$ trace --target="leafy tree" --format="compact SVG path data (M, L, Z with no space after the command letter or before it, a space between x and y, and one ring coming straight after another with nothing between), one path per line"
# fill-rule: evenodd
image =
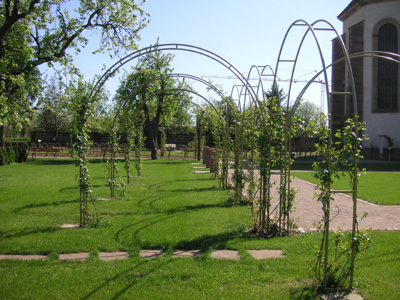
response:
M31 109L32 100L39 90L40 74L36 68L34 68L22 73L16 72L25 65L27 60L31 57L32 52L29 46L29 34L30 30L28 26L22 22L14 25L12 32L8 34L4 37L2 58L0 60L0 144L3 145L4 125L7 124L17 130L28 124L33 112ZM3 21L0 15L0 23Z
M321 115L323 112L320 107L311 102L307 101L301 100L294 113L295 116L300 119L300 123L297 132L294 134L297 136L307 137L314 136L320 127L325 125L325 122Z
M5 0L0 3L0 128L6 123L14 122L17 126L26 121L30 105L28 95L32 94L37 85L38 75L37 67L46 63L50 65L56 62L64 66L72 67L70 54L66 50L73 50L77 52L89 42L85 35L89 31L97 31L100 36L99 48L94 52L106 51L113 55L117 55L122 49L134 49L136 46L135 42L139 37L138 32L145 26L147 14L132 0L83 0L74 6L71 1L65 0L46 1L42 0Z
M36 112L36 115L31 124L34 130L40 130L48 132L53 132L55 137L57 137L59 132L68 132L73 126L74 111L69 102L72 100L68 97L70 86L66 86L62 78L57 76L54 76L49 80L47 85L43 85L41 93L39 94L37 103L35 108ZM108 96L104 93L100 99L93 103L93 108L91 109L91 113L87 120L87 125L90 131L101 132L109 132L112 127L112 113L107 101L108 101Z
M144 126L150 146L152 160L157 159L157 150L158 148L157 135L160 126L168 127L174 124L177 120L178 116L187 113L188 101L188 95L182 90L189 89L185 82L180 82L168 76L173 71L170 66L173 56L168 54L162 54L159 50L142 57L134 69L122 82L117 92L116 98L119 107L126 105L134 107L135 111L142 111L144 116Z
M65 132L69 130L72 120L72 112L68 108L68 104L66 96L64 93L62 82L56 77L52 77L49 82L48 86L44 87L43 92L39 97L37 108L37 116L34 121L34 129L50 132L54 132L54 136L57 137L59 132Z
M265 92L264 98L268 99L276 97L274 98L277 98L279 100L277 104L281 106L283 106L284 102L285 101L287 97L283 90L283 88L279 89L279 86L275 83L274 83L269 90Z

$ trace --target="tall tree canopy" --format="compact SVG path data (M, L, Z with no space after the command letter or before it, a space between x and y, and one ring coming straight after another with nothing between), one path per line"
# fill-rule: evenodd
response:
M184 118L188 113L189 96L187 92L191 88L184 82L180 82L169 76L172 72L171 63L173 56L168 54L163 54L159 51L155 51L141 58L134 69L121 83L116 95L117 104L122 111L128 109L136 113L141 113L144 117L144 122L145 130L151 150L151 155L152 159L157 159L157 150L158 146L157 139L157 134L160 126L166 127L170 126L176 122L178 118Z
M138 32L146 25L148 15L139 7L144 1L137 4L132 0L80 0L78 5L77 1L61 0L5 0L0 2L0 128L6 123L13 122L18 125L23 122L30 107L28 95L34 94L39 77L38 66L47 63L51 65L55 62L71 66L71 54L66 50L74 50L78 53L88 42L85 33L91 31L97 31L100 36L100 42L96 51L106 51L112 55L116 55L123 49L134 49L139 38Z

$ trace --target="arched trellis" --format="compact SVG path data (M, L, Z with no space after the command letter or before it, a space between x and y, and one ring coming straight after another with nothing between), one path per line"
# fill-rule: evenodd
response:
M210 82L206 81L203 79L193 75L188 74L176 73L172 73L168 74L164 74L159 76L159 78L180 78L194 80L201 83L209 88L213 90L222 98L226 97L221 90ZM228 119L224 120L220 113L220 111L216 108L214 104L202 95L193 90L189 89L181 88L175 88L173 89L169 89L165 92L182 92L186 93L193 94L207 102L210 107L214 110L219 120L218 127L223 126L224 122L228 123ZM177 94L177 98L173 98L166 101L166 102L179 101L185 101L198 107L211 121L214 126L218 126L216 125L213 119L205 109L199 104L193 101L183 98L181 99ZM122 102L117 110L119 111L123 110L127 102ZM120 113L117 113L113 123L115 123ZM226 105L226 111L230 108ZM218 178L218 174L216 173L216 174ZM216 168L217 170L220 168Z
M241 83L244 87L251 98L253 102L257 103L258 99L256 94L244 76L229 62L220 56L208 50L198 47L190 45L184 44L160 44L141 49L129 54L117 62L104 72L104 74L98 79L90 93L89 98L90 100L96 92L96 91L100 90L107 80L111 77L122 67L129 62L144 55L159 51L184 51L204 56L218 63L230 71Z
M212 89L222 97L226 97L225 96L216 86L209 82L199 77L190 74L176 73L173 73L169 74L165 74L160 77L182 78L190 79L195 80L207 86ZM195 95L201 98L208 103L211 107L217 114L221 121L223 119L219 112L212 102L210 101L202 95L193 90L176 88L177 89L170 89L166 91L178 91L190 93ZM206 113L209 117L212 121L212 119L209 115L201 105L193 101L189 101L185 99L173 99L176 100L180 100L189 102L194 105L196 106ZM122 103L121 103L120 107L117 108L117 111L121 111L124 107L126 103L126 102ZM117 112L115 120L114 118L114 123L119 114Z
M290 191L290 186L291 182L290 175L291 137L292 118L294 111L290 112L290 100L294 75L303 44L307 36L311 34L316 45L320 58L325 85L328 105L328 113L330 113L330 96L334 94L346 94L353 97L353 106L355 128L355 135L358 136L357 98L354 78L347 50L337 30L332 24L325 20L317 20L311 24L303 20L297 20L291 24L284 37L279 53L276 66L275 76L277 77L281 63L292 63L292 69L287 99L285 133L285 164L281 171L281 185L285 185L284 194L280 197L287 197L287 191ZM339 42L346 65L351 88L351 92L341 91L343 92L330 92L329 88L326 64L321 45L318 38L317 31L330 31L334 33ZM324 249L323 272L323 287L326 288L327 284L328 260L329 238L330 201L332 190L328 181L327 194L324 203L324 232L323 245ZM304 27L305 31L298 46L295 56L288 59L281 57L286 44L287 38L292 29L297 27ZM357 217L357 183L358 161L358 156L354 155L354 178L352 187L353 203L353 223L352 236L355 238ZM330 114L328 114L328 126L329 126L327 147L329 152L332 147L332 120ZM355 246L351 246L351 267L350 286L352 286L355 254ZM327 158L327 173L331 174L331 157L329 154ZM359 142L357 138L355 148L358 149ZM321 28L317 26L323 25ZM329 27L323 27L325 25Z
M348 55L350 60L357 58L364 58L368 57L373 58L379 58L384 59L400 64L400 56L399 54L381 51L368 51L364 52L359 52ZM290 112L294 112L301 100L304 95L310 86L310 85L314 83L317 78L324 72L324 70L320 70L309 80L300 92L296 98L295 102L294 102L292 107L295 109ZM343 57L326 66L326 69L328 69L339 63L345 62L345 58ZM396 57L397 59L393 58Z
M287 117L286 132L286 156L285 161L288 162L291 154L291 140L289 132L291 125L291 119L304 93L319 75L323 74L325 81L325 86L327 98L329 135L328 140L328 147L330 150L332 146L332 121L330 113L331 111L331 96L336 95L342 95L352 97L354 117L353 115L354 131L354 136L359 137L358 127L357 100L355 82L352 69L350 62L351 58L368 56L377 57L393 60L399 62L391 57L399 57L395 54L382 52L374 52L356 53L350 56L338 32L332 24L324 20L319 20L311 24L303 20L298 20L293 23L288 30L283 41L279 54L277 62L275 76L278 76L279 67L280 63L287 62L293 64L289 87L286 113ZM305 38L311 33L317 46L321 61L322 70L315 75L306 85L300 93L292 107L290 107L290 98L292 90L293 79L300 52ZM343 58L327 66L325 61L316 31L329 31L333 32L338 40L343 53ZM330 91L328 81L327 69L338 62L345 62L350 87L350 91ZM306 30L301 40L294 58L288 59L282 59L281 55L286 42L286 39L291 29L298 26L304 26ZM330 206L329 205L330 194L335 192L329 185L325 212L324 240L325 242L323 287L326 288L327 280L327 268L328 254ZM357 227L357 209L358 155L354 154L353 161L354 159L352 190L346 191L352 194L353 198L353 206L352 239L354 240ZM285 191L290 191L290 163L281 172L281 179L287 187ZM352 287L354 270L355 252L355 244L352 243L351 251L350 272L350 287ZM327 158L328 164L328 168L327 172L330 173L331 163L329 155ZM356 138L354 147L358 150L360 141ZM321 23L329 27L315 27Z
M131 61L144 55L159 51L183 51L201 55L210 59L218 63L224 67L232 73L241 83L245 87L247 91L254 101L258 98L248 82L241 72L229 62L220 56L206 49L191 45L183 44L160 44L158 45L150 46L133 52L127 55L121 59L105 71L102 76L98 79L93 88L89 96L92 97L94 93L102 87L109 78L113 76L123 66Z

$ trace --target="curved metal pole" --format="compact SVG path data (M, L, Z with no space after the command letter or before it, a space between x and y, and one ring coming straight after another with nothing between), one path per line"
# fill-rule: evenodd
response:
M197 81L205 85L206 85L217 93L222 97L226 97L221 90L210 82L203 79L203 78L193 75L189 74L177 73L170 73L172 74L162 75L166 77L181 78L185 78Z
M292 71L289 86L287 105L287 115L285 123L286 140L285 143L285 166L283 172L285 174L281 178L281 183L285 184L287 191L290 191L290 164L288 164L288 150L290 153L291 143L291 139L289 134L288 134L291 127L291 120L292 114L289 113L291 91L294 74L301 49L307 35L311 32L313 36L319 52L320 58L322 64L325 81L325 86L328 102L328 111L331 111L330 102L330 97L327 71L325 61L318 38L316 34L315 30L321 30L321 28L314 28L315 25L319 23L324 23L331 27L322 29L327 30L335 31L337 37L339 37L346 62L348 66L349 77L351 81L351 85L353 94L354 111L357 115L357 100L353 75L347 51L337 31L332 24L324 20L318 20L311 24L303 20L296 20L289 28L286 34L280 50L277 62L275 76L277 76L280 61L285 61L281 59L282 51L285 45L286 39L292 28L296 26L303 26L307 27L298 47L294 60L287 60L293 63ZM326 288L327 278L327 260L328 254L329 228L330 200L325 203L325 210L324 245L325 255L324 264L324 268L323 287ZM332 122L330 114L328 118L329 128L328 148L332 148ZM356 212L356 203L353 204L353 237L355 225L354 223ZM328 172L330 172L331 160L328 156ZM353 201L354 203L354 194L356 194L356 186L354 186ZM357 169L357 159L355 159L355 165L354 169ZM353 275L353 258L352 260L351 272ZM350 287L352 282L352 277L351 275ZM328 183L328 190L331 190ZM357 123L358 125L358 119L355 117ZM283 199L286 199L286 195L284 195ZM353 257L354 251L353 250L352 257Z
M230 97L231 97L233 101L237 100L233 97L234 91L236 91L238 98L237 97L238 104L239 109L240 107L240 111L242 111L241 99L241 95L244 87L242 86L244 85L233 85L231 91ZM239 90L240 87L240 92ZM244 108L243 109L244 111Z
M318 20L310 24L304 20L295 20L289 28L286 34L284 42L283 41L280 51L280 55L281 55L287 36L293 27L298 26L303 26L307 27L306 31L303 36L300 42L296 53L295 58L292 62L294 63L293 66L289 83L289 87L287 103L287 112L289 112L290 100L291 94L291 90L295 71L299 56L304 42L310 31L317 46L321 61L324 71L326 67L324 58L319 40L314 28L318 23L323 23L327 24L332 27L324 30L335 30L332 24L324 20ZM328 76L325 70L324 75L327 94L328 96L329 94ZM276 77L278 73L279 62L282 61L279 56L275 73Z
M226 68L239 79L253 99L257 98L255 93L250 85L247 81L245 77L230 63L226 60L220 56L208 50L198 47L190 45L184 44L163 44L151 46L135 51L121 59L109 68L103 74L98 80L94 86L89 96L92 97L93 93L104 85L108 78L114 75L116 71L127 63L139 57L153 52L160 51L184 51L193 53L201 55L209 58L215 61L220 64Z
M384 59L400 64L400 56L399 54L381 51L369 51L365 52L360 52L354 53L349 55L349 59L362 58L368 57L373 58L379 58ZM298 106L300 101L310 86L319 76L323 71L324 70L321 70L315 74L307 83L300 92L296 98L291 110L290 113L294 114L294 113ZM326 70L330 68L334 65L345 61L345 58L343 57L326 66ZM398 57L396 58L399 60L397 60L390 56ZM383 56L386 55L388 56Z
M202 95L194 91L193 91L186 89L176 88L174 89L170 89L166 90L167 92L170 91L177 91L191 93L201 98L207 102L214 110L217 114L221 121L223 121L223 117L220 114L216 107L206 98ZM120 111L123 109L126 104L126 101L120 105L117 111L117 113L114 119L114 124L116 121ZM204 111L204 109L200 104L196 104L196 103L190 100L187 102L193 103ZM179 101L183 100L187 101L184 99L171 99L166 101ZM209 116L208 112L207 115Z

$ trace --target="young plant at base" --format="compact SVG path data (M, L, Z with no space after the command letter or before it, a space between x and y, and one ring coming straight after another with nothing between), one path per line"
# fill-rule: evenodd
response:
M361 124L357 122L358 118L354 116L354 120L349 119L341 130L338 130L335 136L338 140L335 144L336 148L332 144L332 131L328 128L321 128L319 133L320 139L316 146L318 154L322 157L321 161L314 163L314 177L320 180L318 186L319 192L315 195L321 203L324 215L323 222L323 238L320 246L316 251L316 260L314 270L316 277L324 289L331 288L345 287L347 280L350 280L350 288L352 285L353 275L355 259L358 254L369 247L370 240L367 233L358 231L358 222L356 211L353 212L353 231L348 233L336 232L333 239L330 237L330 203L333 199L332 194L331 184L346 172L350 175L350 190L353 194L353 198L356 198L357 184L360 173L358 169L357 161L363 157L360 155L361 149L361 138L357 135L364 130ZM328 249L334 245L333 251ZM333 244L329 241L333 240Z
M132 128L133 130L128 130L127 135L127 142L124 149L125 159L125 168L127 176L127 182L128 186L130 184L132 175L131 174L131 167L130 163L131 159L131 153L134 148L134 139L135 141L134 131L133 133L134 128Z
M117 141L117 136L116 127L113 127L110 142L109 140L110 154L110 158L107 162L108 176L107 180L110 187L111 196L111 200L115 200L115 192L116 188L120 194L120 198L125 198L125 188L126 190L125 184L121 177L118 176L119 172L119 169L117 165L117 158L118 152L120 148ZM116 182L118 177L119 184Z
M139 120L138 123L135 127L135 140L136 138L135 145L135 149L134 147L136 161L135 166L137 173L137 177L142 177L143 175L143 169L141 159L141 152L144 146L143 126L143 123Z
M73 142L70 150L73 157L78 159L76 163L79 167L79 174L78 179L80 195L80 227L93 226L97 226L99 219L94 204L93 199L91 199L92 188L90 181L89 171L87 166L88 162L86 154L92 143L89 136L90 131L88 127L88 119L91 114L96 101L88 97L91 85L79 80L76 86L71 85L69 90L72 108L75 112L75 122L73 122L74 126L71 130L71 137ZM89 197L92 201L95 211L94 217L89 213L88 204Z

